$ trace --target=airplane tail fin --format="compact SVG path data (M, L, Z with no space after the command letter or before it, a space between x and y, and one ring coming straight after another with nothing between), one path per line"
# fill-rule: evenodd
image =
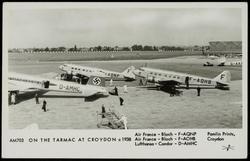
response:
M231 79L231 73L228 71L223 71L223 72L214 78L214 80L222 84L224 84L228 85L230 83Z
M129 67L121 73L125 74L132 73L133 73L133 72L135 69L135 67L133 66L131 66Z
M87 83L89 85L98 86L105 87L105 78L101 77L94 76L90 76Z
M135 69L135 67L133 66L128 67L124 72L123 70L122 74L126 77L131 79L135 79L135 76L133 72Z

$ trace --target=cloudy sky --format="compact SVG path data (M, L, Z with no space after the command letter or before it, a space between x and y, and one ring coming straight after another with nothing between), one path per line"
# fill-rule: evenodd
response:
M9 48L20 47L57 47L62 46L71 47L75 44L79 47L85 47L101 45L114 46L130 46L134 44L151 45L207 45L209 41L216 41L220 40L227 41L241 41L241 9L235 8L134 8L77 8L65 8L49 9L37 8L35 9L18 7L20 8L8 9L5 15L7 28L5 31L8 39Z

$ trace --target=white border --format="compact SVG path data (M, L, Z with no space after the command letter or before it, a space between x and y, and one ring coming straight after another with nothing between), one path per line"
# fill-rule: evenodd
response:
M247 3L226 3L222 2L220 3L4 3L3 8L3 59L2 63L3 63L2 71L3 75L2 80L2 134L2 157L7 158L30 158L42 158L46 157L53 158L247 158L247 122L248 118L247 113L247 85L247 72L248 57L247 46L247 21L248 19L247 14L248 12ZM8 118L7 89L8 61L7 46L6 41L8 38L6 34L8 29L7 25L6 14L8 9L16 9L21 6L24 9L42 9L46 8L50 9L63 8L101 8L105 7L110 8L138 8L136 7L145 8L211 8L242 8L242 35L243 69L242 71L243 75L242 87L243 95L243 125L242 129L180 129L132 130L125 131L115 130L43 130L35 131L9 130L8 127ZM10 144L8 140L11 137L58 137L69 136L73 137L106 136L114 137L121 136L134 136L135 132L151 132L160 132L164 131L171 132L196 131L199 135L196 137L199 142L204 143L196 147L182 147L178 148L170 147L149 147L135 147L133 143L116 143L112 144L84 143L80 143L72 144L68 143L58 144L47 143L31 144ZM205 135L208 131L226 131L235 132L236 137L229 139L230 143L234 144L237 149L229 153L222 151L220 143L213 144L202 141L206 140Z

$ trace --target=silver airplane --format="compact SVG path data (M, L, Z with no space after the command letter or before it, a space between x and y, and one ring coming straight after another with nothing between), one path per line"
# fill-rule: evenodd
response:
M157 86L163 87L192 88L214 88L226 90L229 90L229 85L231 77L231 75L229 71L224 71L213 79L194 75L176 72L164 70L156 69L146 67L142 67L133 71L136 76L146 79L147 82L156 83Z
M123 72L118 72L106 70L103 69L90 67L77 65L71 64L64 64L59 66L59 69L65 72L66 73L66 77L70 77L75 76L80 78L83 77L83 78L85 77L96 76L105 78L105 80L122 80L131 81L135 80L135 76L133 72L134 69L136 69L132 66L128 68Z
M29 75L25 74L15 73L9 73L8 78L8 91L14 93L43 90L41 91L55 91L72 93L76 93L86 97L92 96L98 94L108 95L108 93L106 89L105 88L105 82L104 78L98 77L90 77L86 85L79 84L71 82L64 81L52 79L43 78Z

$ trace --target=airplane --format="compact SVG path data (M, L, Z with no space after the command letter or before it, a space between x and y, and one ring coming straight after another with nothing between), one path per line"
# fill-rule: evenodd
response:
M134 70L134 74L139 77L146 79L146 82L154 83L158 86L163 88L173 88L171 87L178 88L207 88L215 88L225 90L229 90L229 85L231 77L231 75L229 71L224 71L213 79L194 75L176 72L164 70L156 69L145 67L141 67L141 68Z
M120 80L131 81L135 80L135 75L133 74L134 66L132 66L128 68L123 72L122 73L106 70L98 68L89 67L76 65L72 64L64 64L59 66L59 69L65 72L66 76L67 77L63 79L70 80L72 79L72 76L75 76L79 78L84 78L92 76L96 76L105 78L105 80Z
M208 55L207 58L212 60L217 59L220 57L216 55Z
M226 60L225 61L221 61L218 65L219 66L238 66L242 65L242 60L236 60L232 61Z
M104 78L91 76L88 81L86 85L77 84L77 83L63 81L59 80L43 78L19 73L9 73L8 78L8 90L10 93L14 93L18 94L20 92L39 91L37 90L48 91L55 91L71 93L75 93L79 94L84 97L89 97L95 95L108 95L108 93L106 89L105 88L105 82Z
M242 65L242 60L238 59L239 60L230 60L225 57L221 57L216 59L215 60L214 58L212 62L209 62L209 61L202 65L205 66L213 66L214 64L218 66L229 66Z

